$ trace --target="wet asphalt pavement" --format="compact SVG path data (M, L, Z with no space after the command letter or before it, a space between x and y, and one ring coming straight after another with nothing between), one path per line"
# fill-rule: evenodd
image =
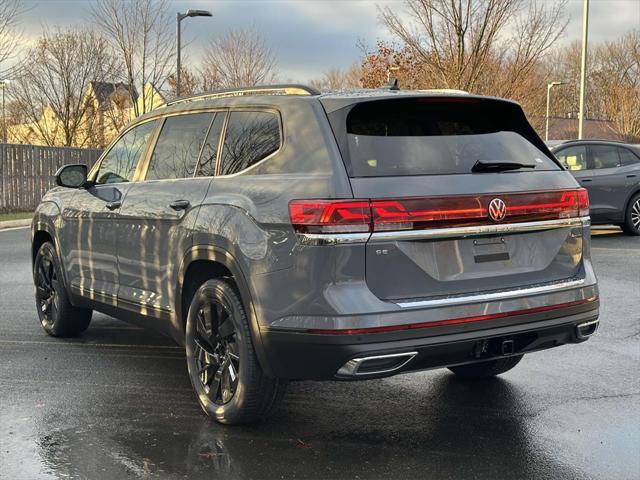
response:
M79 339L61 340L48 337L39 327L33 301L29 257L29 231L0 231L0 479L69 478L108 479L131 478L490 478L627 479L640 478L640 240L609 230L594 235L592 251L601 287L601 329L590 341L529 355L512 371L486 383L464 384L444 370L397 376L389 379L354 383L322 383L300 382L291 384L282 407L270 421L253 427L222 427L204 417L192 393L182 350L160 335L130 326L103 315L95 315L90 329Z

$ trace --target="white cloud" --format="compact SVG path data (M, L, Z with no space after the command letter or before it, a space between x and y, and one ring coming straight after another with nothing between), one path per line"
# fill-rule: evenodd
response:
M170 9L176 11L191 8L207 9L213 11L213 19L192 19L183 24L184 38L188 43L185 48L185 60L196 66L210 37L217 35L229 28L255 26L260 30L277 56L283 79L308 80L333 67L346 68L359 59L360 53L356 47L357 39L364 39L370 47L379 39L390 39L388 32L378 21L376 5L389 6L399 13L403 12L403 2L399 0L304 0L258 1L236 0L231 1L191 0L187 2L172 0ZM631 29L640 27L640 0L591 0L590 25L590 43L613 40ZM89 23L88 9L92 0L25 0L25 5L32 8L21 20L27 40L32 42L39 34L43 24L78 25ZM582 0L569 0L566 11L571 18L561 42L567 43L581 39Z

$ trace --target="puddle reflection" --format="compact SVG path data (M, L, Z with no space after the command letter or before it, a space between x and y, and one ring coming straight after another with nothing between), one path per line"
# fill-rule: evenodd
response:
M116 407L131 401L114 394L113 401L91 406L96 419L79 428L61 428L60 416L52 416L41 423L41 434L37 442L44 469L61 478L116 478L139 477L177 478L355 478L395 478L418 477L426 478L511 477L516 471L519 478L583 478L583 474L555 460L552 452L537 443L528 422L537 414L526 400L526 392L500 378L483 384L463 384L450 375L423 374L376 382L331 384L303 382L293 384L289 398L275 418L263 424L247 427L223 427L206 418L185 402L176 415L131 410L127 420L126 409ZM425 382L423 392L416 388L416 380Z

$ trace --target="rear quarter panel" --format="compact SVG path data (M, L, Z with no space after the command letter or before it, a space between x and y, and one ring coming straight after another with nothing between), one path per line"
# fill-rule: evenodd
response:
M307 298L314 285L332 283L335 276L334 262L323 255L332 249L317 251L324 259L305 255L309 250L299 244L289 218L289 202L294 199L323 198L352 198L352 192L341 157L324 111L317 100L293 100L269 106L278 110L282 116L283 140L281 149L272 157L239 174L215 177L199 210L194 228L193 243L195 249L212 246L226 253L244 277L258 318L262 320L273 317L272 312L280 305L295 303L296 298ZM277 286L269 281L269 273L282 272Z

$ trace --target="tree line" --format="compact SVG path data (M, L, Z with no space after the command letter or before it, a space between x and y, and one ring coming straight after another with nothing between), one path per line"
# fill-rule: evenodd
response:
M361 56L349 69L329 68L321 77L308 82L322 90L383 87L393 76L405 89L455 89L513 99L521 103L537 130L543 130L547 84L552 81L564 82L553 90L552 117L577 117L580 56L580 44L561 45L560 41L567 27L566 0L404 0L401 8L378 8L379 21L392 34L392 42L378 41L371 46L366 38L358 41ZM11 87L5 89L9 124L31 124L47 144L103 147L127 121L158 106L152 85L166 100L175 97L175 58L174 17L167 0L96 0L89 9L85 25L74 27L45 27L32 47L22 51L23 40L18 33L23 6L19 0L3 0L0 5L0 78L12 78ZM607 120L613 131L628 141L640 142L640 28L614 40L590 46L586 117ZM186 95L217 89L288 81L280 75L276 54L255 25L228 30L211 38L197 67L184 68L181 73L181 94ZM109 101L87 101L87 88L104 83L117 86L96 95L108 95Z

